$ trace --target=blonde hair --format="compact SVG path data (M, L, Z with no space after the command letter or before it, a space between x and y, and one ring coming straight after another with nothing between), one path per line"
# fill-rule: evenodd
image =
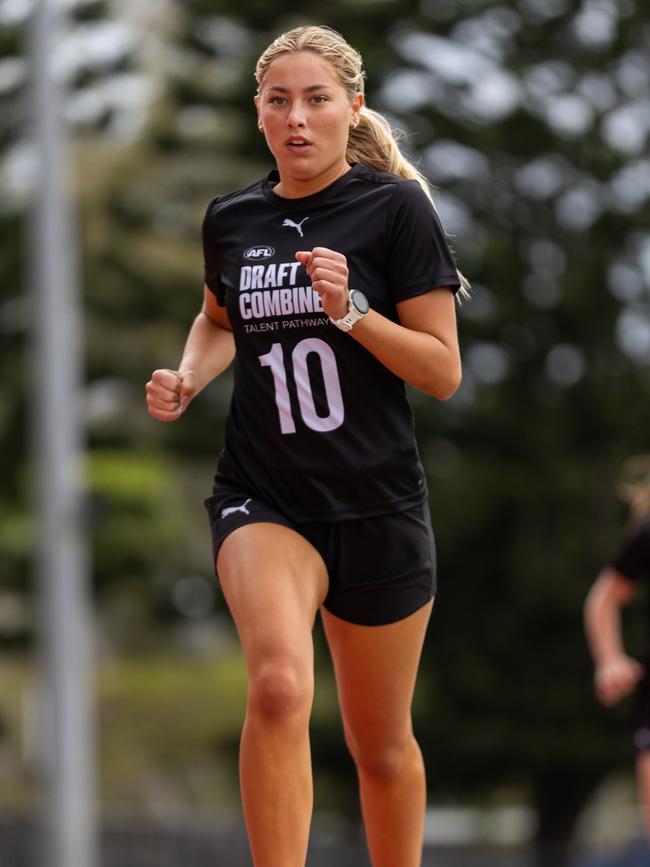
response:
M261 55L256 65L255 74L259 92L265 75L273 61L282 55L304 51L312 51L331 63L351 101L357 93L365 93L365 74L361 55L335 30L324 25L297 27L278 36ZM424 176L403 154L398 145L401 134L393 130L383 115L363 105L360 113L358 125L350 129L345 159L350 163L358 163L372 170L391 173L404 179L417 181L435 207L428 182ZM465 277L458 271L461 287L459 294L464 297L469 297L469 284Z
M639 523L650 517L650 454L634 455L627 459L623 466L617 488L619 496L630 507L630 519L633 524Z

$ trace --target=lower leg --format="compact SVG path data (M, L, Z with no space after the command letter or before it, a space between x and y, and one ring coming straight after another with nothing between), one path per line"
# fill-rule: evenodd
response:
M432 603L430 602L403 620L377 627L366 627L348 623L324 611L323 620L334 663L347 743L355 760L359 776L361 803L368 846L374 867L421 867L423 832L426 804L426 785L423 759L412 730L411 707L417 670Z
M422 858L423 833L426 803L425 769L420 749L412 734L402 750L392 756L375 762L362 760L357 762L360 785L361 805L367 841L373 867L420 867Z
M255 867L304 867L306 857L313 800L308 726L306 722L292 726L283 721L273 721L249 708L242 734L240 752L240 781L245 819Z
M637 782L640 810L647 843L650 847L650 752L645 751L637 754L636 760Z

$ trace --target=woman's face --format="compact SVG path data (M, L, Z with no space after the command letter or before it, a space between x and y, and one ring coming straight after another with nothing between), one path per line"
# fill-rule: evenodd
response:
M346 152L349 130L357 122L363 99L363 94L356 94L351 102L330 63L311 51L302 51L297 53L281 55L269 67L262 81L259 94L255 98L259 120L269 148L276 160L284 193L299 192L303 194L306 187L312 186L318 189L325 186L347 170Z

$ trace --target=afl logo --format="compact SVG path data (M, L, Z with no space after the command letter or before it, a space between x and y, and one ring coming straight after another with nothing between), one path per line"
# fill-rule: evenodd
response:
M249 247L243 254L245 259L251 260L266 259L271 257L275 254L275 250L272 246L262 245Z

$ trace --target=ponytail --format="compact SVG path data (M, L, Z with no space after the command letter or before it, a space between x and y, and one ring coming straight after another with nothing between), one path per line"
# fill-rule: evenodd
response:
M426 193L430 196L426 180L404 156L398 146L398 139L384 116L364 105L361 110L358 124L350 130L348 145L346 156L349 163L357 162L373 170L389 172L403 178L417 180L421 185Z

